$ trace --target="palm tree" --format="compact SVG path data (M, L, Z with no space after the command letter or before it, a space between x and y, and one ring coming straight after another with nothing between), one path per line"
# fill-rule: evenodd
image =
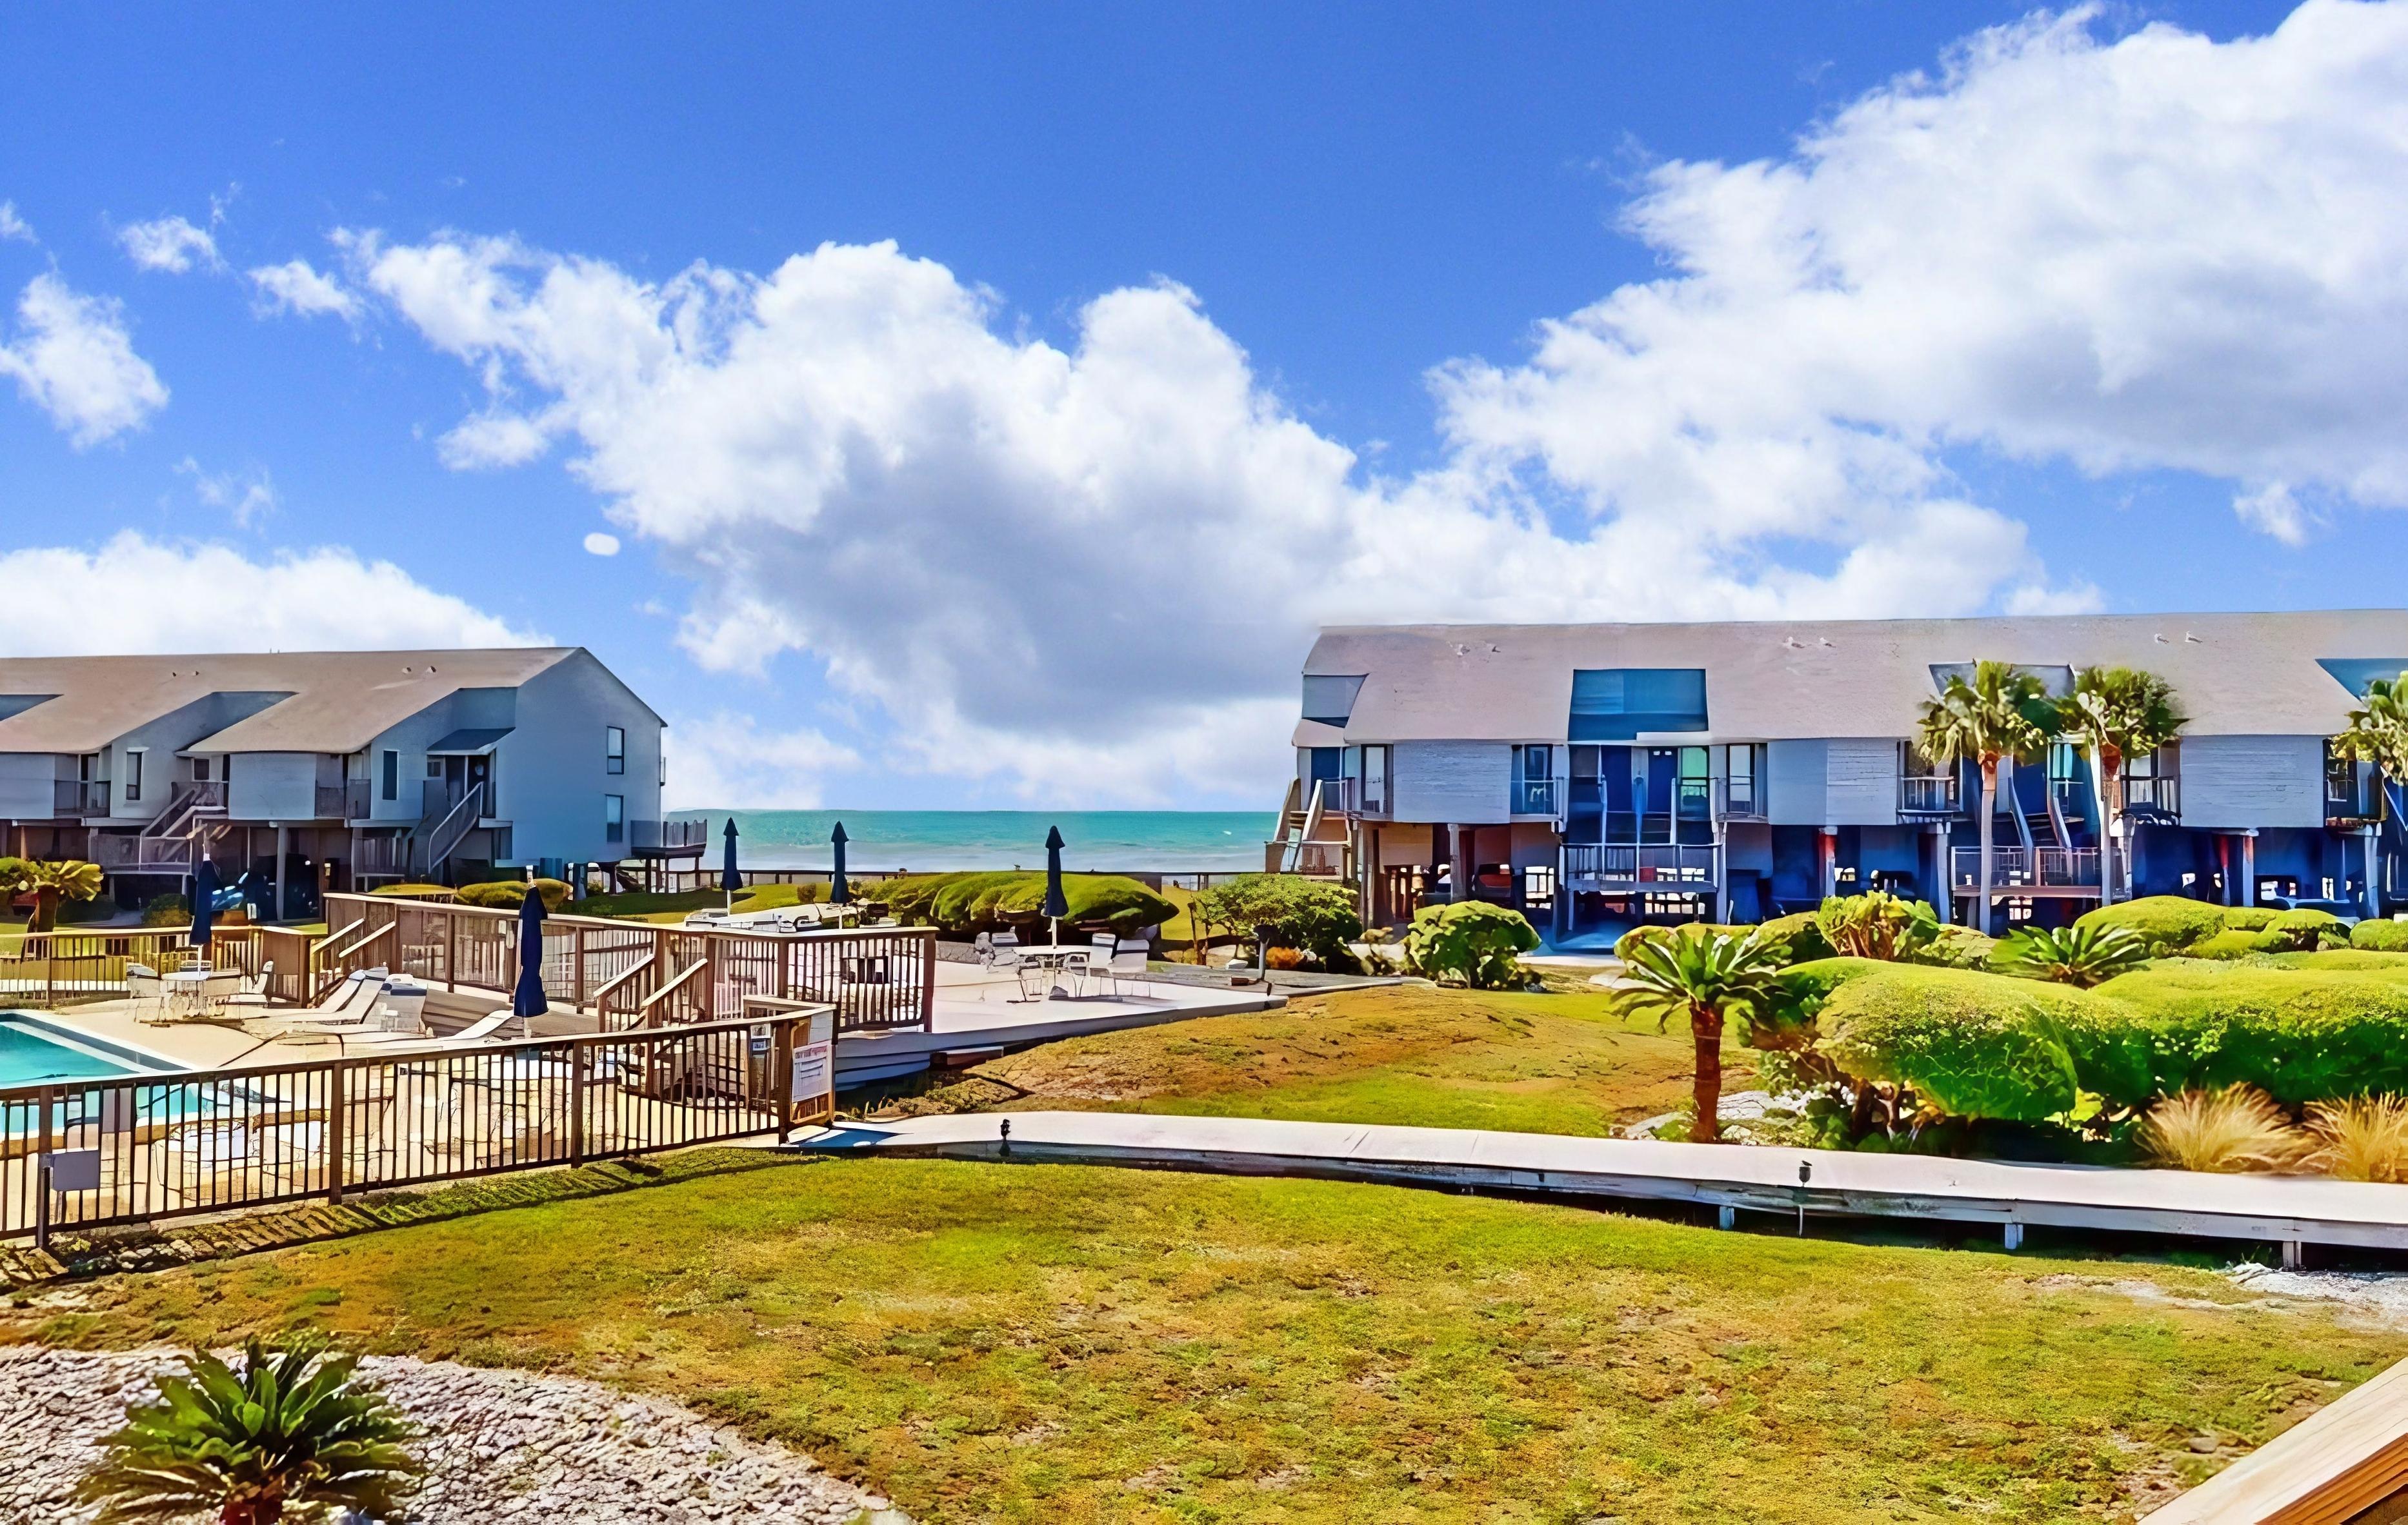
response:
M54 929L60 905L64 901L88 902L97 897L103 887L103 872L97 864L74 861L24 861L12 889L32 891L37 899L27 930L31 932L48 932Z
M2038 678L2007 662L1977 661L1970 684L1962 675L1952 675L1937 699L1924 703L1918 724L1917 747L1935 762L1952 764L1971 760L1980 767L1979 930L1988 934L1992 921L1991 888L1994 881L1993 816L2000 762L2004 758L2035 756L2054 735L2056 716Z
M1735 1019L1746 1025L1766 1010L1777 991L1786 948L1757 927L1742 935L1715 931L1685 931L1668 938L1641 940L1629 950L1624 976L1630 983L1617 995L1616 1004L1627 1014L1655 1014L1663 1026L1676 1014L1685 1015L1691 1026L1695 1058L1693 1142L1713 1143L1719 1139L1718 1109L1721 1092L1721 1046L1727 1021Z
M2174 740L2188 720L2177 710L2171 683L2157 675L2121 666L2091 667L2077 672L2071 691L2058 705L2058 730L2076 739L2087 760L2100 813L2101 905L2111 903L2116 878L2115 843L2125 806L2124 759L2154 751Z
M2009 940L1995 955L1993 967L2005 974L2090 989L2147 962L2151 954L2147 944L2128 927L2076 926L2061 929L2027 928Z
M124 1426L101 1441L102 1456L77 1489L78 1502L102 1504L93 1525L182 1519L196 1511L215 1510L220 1525L276 1525L289 1507L311 1513L336 1504L380 1518L399 1517L404 1494L423 1470L404 1447L415 1432L383 1393L355 1376L356 1357L327 1354L323 1337L304 1333L271 1349L253 1335L247 1344L240 1372L203 1350L186 1357L184 1373L159 1378L160 1403L128 1408Z
M2348 712L2344 731L2331 739L2331 749L2334 757L2374 764L2386 782L2383 791L2387 797L2390 784L2408 782L2408 672L2403 672L2395 679L2372 679L2364 705ZM2367 845L2366 881L2370 906L2379 900L2377 850L2372 838Z

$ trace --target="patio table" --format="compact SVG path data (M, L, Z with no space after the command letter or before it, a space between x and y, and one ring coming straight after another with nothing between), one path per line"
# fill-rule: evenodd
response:
M1024 1001L1047 998L1029 993L1030 976L1068 975L1075 986L1086 976L1092 958L1096 949L1090 945L1035 945L1019 948L1019 970Z
M179 969L166 972L160 976L163 993L171 1014L183 1018L197 1016L210 1010L212 1004L208 997L208 987L214 971L207 969Z

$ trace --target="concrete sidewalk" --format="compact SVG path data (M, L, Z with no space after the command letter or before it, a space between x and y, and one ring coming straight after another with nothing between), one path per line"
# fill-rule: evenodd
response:
M1240 1175L1273 1175L1698 1204L1719 1209L1727 1225L1737 1211L1907 1218L1999 1225L2011 1249L2028 1224L2237 1239L2282 1246L2288 1262L2308 1244L2408 1249L2408 1187L2291 1177L2035 1164L1919 1156L1590 1138L1500 1132L1104 1113L1036 1112L971 1114L829 1128L797 1138L796 1148L832 1153L902 1153L993 1160L1008 1155L1014 1162L1143 1164Z

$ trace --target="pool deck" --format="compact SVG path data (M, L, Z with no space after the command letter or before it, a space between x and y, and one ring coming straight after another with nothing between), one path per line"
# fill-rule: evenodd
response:
M1034 1112L972 1114L830 1127L798 1140L794 1147L816 1152L928 1154L950 1158L1137 1165L1237 1175L1308 1176L1437 1188L1692 1204L1715 1208L1727 1227L1738 1213L1895 1218L1996 1225L2011 1249L2031 1225L2241 1240L2280 1246L2290 1261L2305 1244L2408 1249L2408 1187L2308 1178L2018 1163L1996 1161L1442 1129L1110 1113Z

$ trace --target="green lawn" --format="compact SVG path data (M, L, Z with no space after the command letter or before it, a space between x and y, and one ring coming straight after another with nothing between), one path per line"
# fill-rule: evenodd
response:
M2211 1275L2168 1268L1732 1233L1564 1208L1360 1185L1218 1178L1087 1168L854 1159L738 1168L606 1198L553 1202L88 1286L77 1311L30 1305L0 1317L0 1336L93 1346L229 1338L242 1331L315 1322L375 1349L583 1374L688 1401L760 1434L784 1437L931 1521L1772 1521L2128 1519L2137 1499L2215 1464L2186 1447L2199 1432L2251 1446L2408 1350L2408 1335L2344 1325L2321 1311L2249 1303Z
M1474 1128L1601 1136L1618 1125L1673 1110L1687 1100L1693 1056L1685 1025L1660 1033L1653 1019L1629 1020L1609 1011L1604 991L1499 994L1398 985L1293 1000L1284 1010L1187 1021L1057 1042L977 1066L959 1083L904 1105L905 1110L982 1107L1101 1109ZM1726 1046L1726 1087L1736 1090L1755 1084L1748 1050Z

